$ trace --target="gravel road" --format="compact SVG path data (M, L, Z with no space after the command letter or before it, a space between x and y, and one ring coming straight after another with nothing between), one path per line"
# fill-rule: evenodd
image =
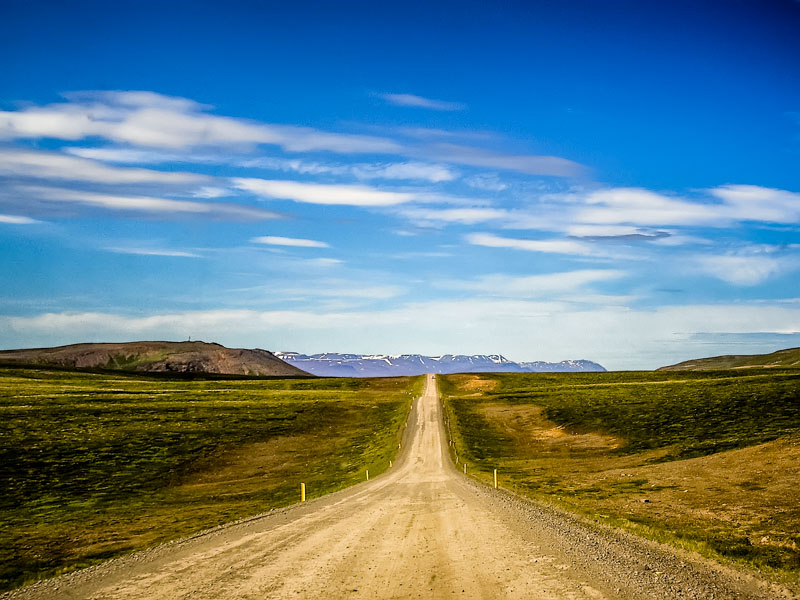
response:
M429 376L425 394L416 401L410 416L403 450L395 466L379 478L310 502L270 513L24 588L5 595L9 599L174 599L355 598L570 599L795 598L788 590L611 529L589 525L549 507L520 500L508 492L486 488L465 477L449 462L434 378Z

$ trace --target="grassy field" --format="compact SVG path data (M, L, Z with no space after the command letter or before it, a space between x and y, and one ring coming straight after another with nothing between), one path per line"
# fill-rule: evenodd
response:
M6 589L51 574L98 562L113 556L299 501L299 483L306 482L309 499L363 480L365 468L375 475L385 470L394 454L412 398L422 392L422 378L257 380L251 379L182 380L27 369L0 368L0 589Z
M488 482L493 468L497 468L501 486L557 504L573 512L720 559L740 562L796 584L800 578L800 509L796 494L800 486L800 370L755 371L449 375L439 377L449 427L459 458L468 463L474 476Z

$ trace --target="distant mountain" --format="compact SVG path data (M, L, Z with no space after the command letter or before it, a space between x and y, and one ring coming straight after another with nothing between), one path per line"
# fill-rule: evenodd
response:
M268 351L259 349L231 349L218 344L198 341L183 342L144 341L125 343L84 343L51 348L28 349L0 351L0 364L17 364L51 366L74 369L102 369L139 372L171 372L269 376L306 376L310 375L297 367L286 363Z
M318 376L351 377L407 376L429 373L447 374L452 373L487 372L545 372L606 371L601 365L587 360L568 360L557 363L549 363L540 361L519 363L511 361L501 355L445 355L434 357L415 354L393 355L371 355L328 353L309 355L292 352L276 352L275 355L286 362Z
M767 354L753 355L727 355L690 360L673 365L662 367L656 370L672 371L687 370L708 370L754 368L800 367L800 348L790 348Z

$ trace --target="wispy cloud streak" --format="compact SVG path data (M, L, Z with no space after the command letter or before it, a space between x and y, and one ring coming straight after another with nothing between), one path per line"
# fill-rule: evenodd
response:
M563 177L575 177L585 174L585 166L560 157L510 154L467 145L404 139L354 133L335 133L297 125L274 124L212 114L211 107L183 98L170 97L147 91L97 91L65 94L67 101L38 106L30 106L17 111L0 111L0 140L36 139L51 138L72 141L80 141L98 137L127 147L116 149L75 149L70 151L83 157L118 162L157 162L152 149L173 152L219 148L241 151L262 145L272 145L291 153L328 152L343 154L371 154L403 156L415 160L430 160L453 164L516 171L529 174ZM438 110L455 110L462 105L410 95L390 95L396 102ZM375 169L374 177L397 178L426 178L433 181L433 174L421 172L418 165L402 167ZM213 155L193 156L194 162L214 162ZM370 178L370 169L362 171L362 178ZM441 181L452 179L446 175L436 180Z
M271 180L252 178L234 178L232 183L238 188L266 198L285 199L306 203L326 205L345 205L367 207L389 206L411 201L414 194L384 191L365 186L347 185L331 185L291 181Z
M169 216L204 216L212 218L243 220L259 220L281 218L278 213L236 204L198 202L157 197L93 192L52 187L32 186L21 186L17 189L33 198L58 204L71 204L122 212Z
M399 106L419 108L440 111L458 111L466 109L466 105L461 103L455 102L432 99L416 95L404 93L386 93L378 95L384 100L391 104Z
M466 235L466 240L473 245L495 248L506 248L533 252L588 256L594 254L591 245L571 240L540 240L520 239L503 237L488 233L475 233Z
M143 183L174 184L197 184L209 181L210 177L195 173L169 172L146 169L113 167L102 163L54 152L31 151L16 149L0 149L0 175L10 177L24 177L42 179L55 179L110 184L138 184Z
M260 236L251 239L251 242L256 243L270 245L294 247L313 248L330 248L329 244L320 241L308 239L277 236Z

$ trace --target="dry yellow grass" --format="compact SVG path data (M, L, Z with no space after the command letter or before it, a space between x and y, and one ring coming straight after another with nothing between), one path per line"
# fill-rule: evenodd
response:
M796 431L766 442L685 459L678 422L682 410L695 420L718 418L706 411L713 399L719 400L720 376L679 380L661 374L639 383L646 375L605 374L594 376L556 378L508 375L453 375L441 379L459 459L472 463L470 472L488 482L497 467L501 486L551 502L585 516L619 526L717 558L741 561L795 583L800 579L800 504L796 498L800 483L800 432ZM644 411L663 411L654 421L668 426L671 437L665 444L653 433L646 446L632 449L627 438L614 432L642 426ZM568 406L580 418L584 410L597 410L596 402L602 403L609 420L582 421L578 426L568 420L558 423L547 417L549 407ZM746 430L748 414L738 416L734 407L711 424L724 432ZM763 394L763 402L769 403L773 388L769 376L740 380L751 386L732 393ZM788 426L793 421L790 396L774 396L786 408L776 413ZM783 374L783 389L790 393L797 380ZM702 438L696 430L688 440L713 441L713 437ZM770 405L764 403L762 412L767 413ZM648 390L659 389L659 397ZM642 439L641 431L630 429Z

